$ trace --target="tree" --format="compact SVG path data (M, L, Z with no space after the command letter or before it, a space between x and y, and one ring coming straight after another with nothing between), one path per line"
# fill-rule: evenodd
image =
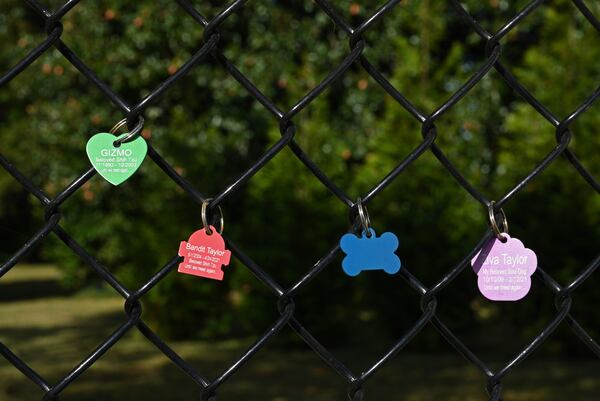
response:
M215 194L245 170L281 135L276 120L213 59L207 59L146 110L144 136L182 175L208 195ZM123 115L55 50L50 50L0 92L0 120L3 154L52 196L89 166L84 148L93 133L106 131ZM62 206L62 224L78 241L133 289L176 255L179 242L201 226L199 207L148 159L134 177L116 189L96 176ZM228 236L286 287L290 285L336 243L349 226L347 209L286 148L240 190L223 203ZM296 141L333 181L353 198L365 193L422 141L420 124L378 86L359 65L355 65L293 120L297 127ZM125 5L113 1L77 5L64 19L63 40L114 90L133 103L175 71L202 45L202 30L176 3L143 1ZM314 3L250 2L223 22L219 47L283 111L288 109L348 55L347 37ZM437 144L470 182L491 198L499 198L522 178L555 146L554 129L492 71L438 121ZM452 179L431 152L426 152L368 205L373 224L379 232L393 231L399 236L402 264L429 286L473 248L487 227L486 210ZM485 42L444 2L404 1L364 34L366 57L423 112L431 113L485 62ZM531 92L562 118L594 91L598 74L598 35L570 1L558 0L537 9L503 39L502 61ZM600 199L565 160L559 160L533 181L505 207L514 234L537 253L542 267L566 283L594 257L600 232ZM273 297L240 262L234 261L221 284L171 274L144 298L144 312L162 332L177 336L211 336L261 332L277 315ZM396 277L365 274L351 281L342 274L337 259L301 294L297 313L324 338L334 338L376 324L393 337L418 316L417 295ZM43 210L18 184L4 172L0 176L4 254L10 254L42 224ZM496 323L504 307L486 302L477 292L475 276L466 270L445 292L455 298L438 307L459 329L473 326L473 316L484 324ZM18 2L3 15L0 69L5 71L45 36L39 20ZM574 125L572 147L588 169L599 176L597 113L587 111ZM94 276L71 251L54 239L46 241L37 259L51 260L64 268L66 284L82 286ZM498 1L483 3L470 0L464 5L491 32L498 29L524 5ZM524 324L535 313L534 329L547 322L551 307L538 314L538 302L553 302L538 282L528 302L510 312L513 325ZM380 5L371 1L335 4L355 27ZM576 294L585 306L599 300L592 290ZM206 16L215 16L222 4L196 5Z

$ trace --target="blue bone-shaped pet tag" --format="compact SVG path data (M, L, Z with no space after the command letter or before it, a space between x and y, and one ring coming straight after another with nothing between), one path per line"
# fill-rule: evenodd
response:
M340 241L340 247L347 256L343 259L342 264L343 271L350 276L357 276L362 270L382 270L389 274L395 274L400 270L401 262L399 258L394 252L398 248L399 242L397 236L390 232L385 232L379 238L371 227L369 230L371 234L370 239L364 230L361 237L351 233L345 234Z

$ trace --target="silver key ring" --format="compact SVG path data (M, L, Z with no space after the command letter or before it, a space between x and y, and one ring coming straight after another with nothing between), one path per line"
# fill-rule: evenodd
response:
M504 242L507 238L501 235L504 234L508 234L508 224L507 219L505 213L501 207L499 213L501 214L502 218L501 224L503 228L501 232L496 220L494 208L495 201L491 201L488 207L488 214L491 226L495 234L498 239Z
M212 230L210 229L210 225L208 224L208 220L206 215L207 207L212 199L213 198L207 198L203 201L201 209L201 215L203 226L206 231L207 234L210 235L212 234ZM224 220L223 213L221 208L218 204L217 206L220 216L220 227L219 234L222 234L224 227Z
M366 209L366 206L363 206L362 201L363 200L359 197L356 204L358 209L358 213L363 229L365 232L367 237L371 237L370 226L370 218Z
M126 136L121 138L114 141L114 146L118 147L123 143L129 142L133 140L140 135L144 125L144 118L141 116L138 117L138 122L131 132L129 132ZM119 129L120 129L127 124L127 118L124 118L113 126L109 132L112 134L116 135Z

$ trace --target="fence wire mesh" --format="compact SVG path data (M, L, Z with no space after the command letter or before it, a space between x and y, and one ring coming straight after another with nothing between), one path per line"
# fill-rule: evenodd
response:
M245 0L233 1L212 19L205 18L188 0L177 0L178 5L196 21L203 33L204 43L178 70L137 103L129 104L105 82L60 39L63 29L61 21L80 1L69 0L52 12L35 0L26 0L27 5L44 19L47 37L0 78L0 87L8 83L53 46L116 106L121 109L131 128L148 107L198 64L212 57L278 121L281 138L232 183L213 196L209 208L213 210L269 162L274 156L287 147L326 188L348 207L351 220L357 221L357 204L323 172L294 139L296 131L294 118L353 65L359 65L399 104L421 124L422 142L376 185L361 197L366 205L423 154L429 150L463 189L486 208L492 202L467 180L436 144L436 121L455 105L494 68L503 77L507 85L530 104L532 113L537 112L555 129L556 145L534 168L494 204L496 213L559 156L564 156L595 192L600 194L600 184L569 149L572 125L592 104L600 94L600 86L578 107L565 117L557 117L517 80L499 58L503 47L502 40L536 9L544 4L543 0L533 0L495 33L490 33L467 12L458 0L449 0L458 14L486 44L486 60L469 79L432 113L428 114L420 110L386 78L363 54L366 46L363 34L399 4L401 0L390 0L357 27L351 26L328 0L314 0L337 27L348 35L350 50L339 65L288 110L282 110L259 90L221 51L219 29L225 20L244 6ZM228 238L227 245L235 257L275 294L280 316L242 356L215 378L208 378L180 356L142 320L142 297L178 266L181 257L175 256L143 285L133 290L125 287L108 269L97 261L89 250L85 249L60 225L61 215L60 206L97 173L92 167L82 173L53 198L49 197L14 165L0 153L0 165L29 192L37 198L45 209L46 224L0 267L0 278L52 232L118 293L124 298L127 319L107 338L56 384L48 382L5 344L0 343L0 354L42 390L44 401L57 400L59 395L97 361L129 331L135 327L198 385L202 400L216 400L218 390L285 326L289 325L324 362L348 383L348 398L354 401L365 400L364 383L405 347L427 325L434 327L453 348L487 377L487 391L490 401L502 400L503 381L513 368L525 360L562 324L566 324L595 355L600 357L600 346L570 312L573 295L600 265L600 254L566 284L561 284L539 266L535 275L555 296L556 315L525 347L495 372L459 338L436 313L437 297L467 266L479 250L493 235L491 229L486 232L475 247L431 286L427 287L407 267L401 270L401 276L420 297L422 314L385 354L361 373L353 372L314 336L295 316L297 293L311 282L340 252L339 245L335 245L289 288L282 286ZM199 204L207 198L198 188L184 178L149 144L148 156L171 179ZM582 0L571 1L599 33L600 22Z

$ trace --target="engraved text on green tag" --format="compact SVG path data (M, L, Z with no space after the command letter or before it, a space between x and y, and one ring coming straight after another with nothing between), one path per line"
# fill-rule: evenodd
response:
M100 175L113 185L119 185L130 177L141 165L147 153L147 143L141 136L130 142L123 143L116 147L114 145L114 141L128 134L124 134L119 137L109 133L98 133L89 139L86 146L86 151L89 159L92 165Z

